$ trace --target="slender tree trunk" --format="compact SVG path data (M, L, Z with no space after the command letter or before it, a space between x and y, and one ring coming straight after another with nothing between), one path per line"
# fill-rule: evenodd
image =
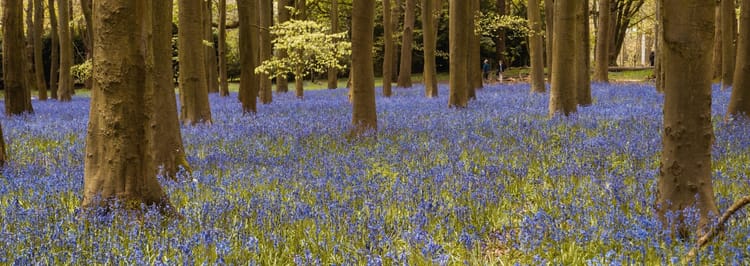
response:
M86 27L84 39L84 44L86 51L86 60L91 60L93 57L93 27L92 22L92 0L82 0L80 2L83 15L86 23ZM92 77L89 77L85 82L85 87L91 89L93 80Z
M449 13L450 19L449 23L450 59L450 84L449 107L464 108L468 106L469 76L468 70L469 61L469 41L473 32L466 29L470 28L469 23L472 23L471 6L460 0L450 0L450 8Z
M59 0L59 26L60 48L60 62L59 77L58 90L60 101L66 102L71 101L71 97L73 88L73 81L70 72L72 65L73 56L72 51L72 42L69 24L70 18L69 10L70 0Z
M84 186L82 207L92 209L99 207L112 208L117 201L122 208L137 209L143 204L157 207L164 211L173 212L166 194L159 184L153 169L152 152L148 144L150 128L147 123L155 123L159 121L149 121L146 92L153 84L153 80L147 80L153 77L153 51L151 45L151 0L118 1L112 0L95 0L93 10L96 37L94 49L97 55L94 59L94 85L92 89L90 118L86 140L86 153L84 165Z
M539 7L539 0L528 0L528 14L529 26L532 32L529 38L529 49L531 64L531 93L543 93L546 91L544 77L544 61L542 45L541 17Z
M3 26L2 51L18 51L3 53L2 58L2 72L4 85L5 107L6 115L17 115L25 113L34 113L28 95L28 88L25 79L25 72L26 60L24 51L25 47L23 29L23 2L20 0L3 0L2 20Z
M698 231L702 231L710 223L712 215L718 215L711 180L711 148L714 137L711 115L711 52L713 43L714 23L713 2L704 0L663 0L664 7L662 16L664 45L663 50L669 62L665 67L665 82L663 147L661 159L656 201L658 216L666 227L684 237L691 233L682 211L693 207L697 208L700 215ZM677 220L668 219L670 212L678 212Z
M214 42L212 25L213 23L212 19L213 17L212 13L213 8L212 6L213 0L201 0L203 9L202 19L203 23L203 38L205 42L203 46L205 55L204 57L206 84L209 93L214 93L219 92L219 87L217 74L217 63L216 52Z
M394 30L392 19L393 12L391 10L396 7L392 7L392 0L383 0L383 14L384 36L384 60L382 68L383 84L382 92L384 97L390 97L392 94L392 84L391 79L394 68L394 55L395 45L393 37L393 28Z
M554 26L554 0L544 0L545 10L545 18L546 22L545 29L545 40L547 75L547 79L551 84L552 76L553 50Z
M0 167L3 167L8 159L5 146L4 135L2 131L2 127L0 125Z
M59 68L60 57L59 53L60 49L59 44L59 35L57 22L58 22L55 10L54 0L48 0L48 8L50 20L51 41L50 50L51 48L50 57L50 79L49 86L50 90L51 98L58 99L58 90Z
M470 85L468 93L468 99L474 100L477 98L475 90L483 88L482 65L481 50L480 35L475 32L475 27L474 18L479 10L480 0L470 0L471 8L471 21L467 30L470 30L469 57L468 67L469 65L468 76Z
M741 4L741 15L739 28L740 32L738 37L736 69L735 69L732 93L727 114L728 118L739 115L750 116L750 1L744 0Z
M300 99L304 99L304 84L303 73L302 69L297 69L295 72L295 96Z
M435 0L422 0L422 22L423 32L424 54L424 79L425 93L426 97L431 98L438 96L438 91L436 73L436 64L435 60L436 50L436 40L437 36L435 24L436 18L437 4Z
M374 85L374 75L372 54L373 40L374 19L375 1L363 0L353 0L352 15L352 54L361 56L352 56L352 72L354 77L352 87L352 98L353 110L352 117L353 129L352 134L356 136L360 135L370 130L377 130L377 118Z
M219 25L218 42L219 82L219 86L220 96L224 97L229 96L228 82L227 69L227 64L226 21L226 0L219 0Z
M399 51L401 50L399 44L394 40L395 44L394 45L394 49L392 63L393 64L392 68L393 70L391 74L391 82L398 83L399 73L399 69L400 65L399 63L400 59L400 55ZM396 0L395 4L391 10L392 11L391 16L393 25L392 28L393 32L398 32L401 20L401 9L403 5L403 0Z
M401 56L398 81L398 87L404 88L408 88L412 87L411 75L412 69L412 54L413 34L413 30L415 22L415 10L416 0L406 0L406 8L404 14L404 25L401 52Z
M721 81L722 77L722 31L721 33L722 27L720 26L715 27L714 43L715 43L713 51L713 60L712 64L713 68L713 73L712 80L716 80ZM719 22L721 21L721 11L720 0L716 0L715 15L716 21Z
M668 62L666 59L666 53L662 52L664 45L663 24L663 20L662 16L663 12L663 0L656 0L656 33L655 66L654 70L655 76L655 87L658 92L664 92L665 69Z
M330 14L331 24L331 33L335 33L339 32L338 4L338 0L331 0ZM338 88L338 69L334 68L329 68L328 73L328 89L334 89Z
M239 31L240 60L242 66L251 66L249 67L242 67L241 74L239 94L239 98L242 104L243 113L257 113L257 104L256 99L259 89L259 75L255 74L254 70L258 65L258 56L259 52L257 48L259 45L259 30L255 27L257 19L257 14L254 9L257 5L256 0L238 1L238 13L240 26Z
M592 104L592 100L590 83L590 37L589 20L588 16L589 12L588 1L580 1L578 4L576 30L577 37L575 38L576 42L576 65L575 63L577 73L576 80L576 95L577 103L582 106L588 106Z
M506 62L505 54L506 44L505 39L506 41L505 31L504 29L500 29L497 34L495 38L495 55L496 59L500 62ZM497 11L499 15L506 15L506 8L507 10L506 0L496 0L496 5Z
M285 8L289 5L289 0L279 0L277 4L278 23L280 24L288 21L291 17L289 9ZM276 89L277 93L284 93L288 92L288 77L285 73L284 75L280 75L276 77ZM286 58L287 54L286 50L282 49L277 51L279 58Z
M34 64L34 42L33 38L34 34L33 7L33 1L26 1L26 5L25 20L26 24L25 31L26 29L25 40L25 44L24 53L26 57L25 62L24 79L26 83L25 87L26 87L25 93L29 94L25 97L31 98L31 91L37 90L36 76Z
M609 57L608 57L610 34L609 36L610 20L610 8L609 6L610 0L599 0L599 17L596 40L596 48L595 57L596 55L595 63L594 76L593 81L600 82L609 83L608 76Z
M203 9L200 1L192 0L179 0L179 21L180 29L178 33L179 56L179 82L181 110L180 117L183 123L189 125L212 122L211 113L208 100L208 91L206 78L205 61L204 57L205 53L203 41Z
M270 29L272 25L273 15L273 0L259 0L258 16L260 27L260 58L259 65L264 61L271 59L273 50ZM272 82L268 75L264 74L260 74L260 101L264 104L270 104L272 101Z
M44 70L42 50L43 43L42 40L44 21L44 8L42 0L34 0L34 27L33 34L34 56L35 77L38 91L39 100L43 101L47 100L47 87L44 75Z
M735 64L736 48L735 44L736 36L736 17L734 0L721 0L720 7L721 5L721 11L720 22L722 41L721 43L722 47L722 90L732 86L733 76L735 69Z
M576 32L576 7L575 0L556 0L554 4L554 11L555 17L554 28L552 78L549 105L549 116L551 117L561 113L567 116L572 113L576 112L576 81L575 68L570 66L576 62L576 48L575 44Z

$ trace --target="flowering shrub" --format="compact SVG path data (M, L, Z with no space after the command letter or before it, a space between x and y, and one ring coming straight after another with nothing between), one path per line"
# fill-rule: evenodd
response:
M380 129L376 139L346 140L352 114L345 90L311 91L303 102L290 95L277 95L273 104L260 106L258 114L244 117L236 97L211 97L215 124L211 126L183 127L184 144L195 175L182 181L161 181L184 220L165 220L151 211L141 218L121 219L117 213L85 219L78 213L83 180L84 141L89 101L78 97L71 103L35 102L35 114L2 120L11 160L0 176L0 264L217 264L300 265L337 264L399 265L508 264L675 264L694 242L671 239L661 228L653 209L659 160L662 98L651 85L593 85L595 104L568 118L546 118L548 96L529 94L528 85L488 86L466 110L447 109L446 87L438 99L425 99L421 88L397 91L393 98L377 98ZM750 190L750 123L746 121L723 122L722 116L730 93L714 89L715 101L714 189L720 210ZM750 260L750 221L744 212L731 222L724 237L704 250L699 258L704 263L741 264Z

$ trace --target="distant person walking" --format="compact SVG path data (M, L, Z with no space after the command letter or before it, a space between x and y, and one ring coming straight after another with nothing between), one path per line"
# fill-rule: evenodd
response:
M498 80L501 84L503 81L503 76L504 66L502 61L499 61L498 76Z
M651 51L649 55L649 60L650 66L652 66L653 68L654 64L655 56L655 52L653 51Z
M490 72L491 66L488 60L489 59L485 59L482 66L483 74L483 78L485 81L486 82L490 81Z

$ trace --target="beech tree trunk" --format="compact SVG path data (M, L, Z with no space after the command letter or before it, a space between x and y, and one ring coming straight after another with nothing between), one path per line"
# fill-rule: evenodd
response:
M721 81L722 77L722 31L721 33L722 27L718 25L715 29L714 41L713 58L712 64L713 68L713 73L712 80L716 80ZM718 24L721 20L721 9L720 0L716 0L715 17Z
M219 82L219 86L220 96L224 97L229 96L228 82L227 69L228 69L227 64L226 29L226 0L219 0L219 23L218 44Z
M14 51L12 52L4 52L2 56L2 72L4 85L5 107L6 115L18 115L26 113L33 113L26 80L26 58L23 28L23 0L3 0L2 21L3 25L2 38L2 51Z
M750 1L744 0L741 4L741 13L739 29L740 31L738 38L736 67L734 77L732 93L727 114L728 118L739 115L750 116Z
M528 0L528 14L529 26L532 32L529 38L529 49L531 65L530 81L531 85L531 93L543 93L546 91L544 77L544 59L542 45L541 17L539 7L539 0Z
M71 101L73 86L73 80L70 71L73 63L72 42L69 24L70 20L70 16L69 12L70 8L70 0L59 0L59 21L60 55L60 63L58 88L59 100L65 102Z
M656 3L656 24L655 61L655 65L654 69L655 79L655 87L658 92L664 92L664 82L665 72L664 70L668 62L666 59L666 53L662 52L664 44L663 23L663 5L662 0L658 0Z
M505 30L501 28L498 32L495 38L495 55L496 59L500 62L504 62L505 65L509 65L510 62L506 62L505 54L506 44L505 42L506 38ZM502 15L506 15L506 8L507 10L506 0L496 0L496 7L498 14Z
M449 107L464 108L468 106L468 95L470 86L469 81L469 47L472 33L469 29L470 25L473 21L473 17L471 13L471 6L460 0L450 0L450 7L449 14L450 18L449 25L449 31L450 75L450 84Z
M81 0L80 2L82 11L86 25L85 35L83 38L86 51L86 60L91 60L93 57L93 37L92 4L92 0ZM85 82L85 87L91 89L93 80L90 76Z
M277 6L278 22L280 24L288 21L291 17L289 9L286 8L289 6L289 0L278 0ZM276 93L284 93L288 92L288 76L284 74L285 75L280 75L276 77ZM286 58L287 54L286 50L282 49L277 51L279 58Z
M590 34L588 16L589 12L588 1L577 2L577 11L576 36L576 64L576 95L577 103L582 106L588 106L592 104L592 100L590 82L590 52L589 32Z
M436 21L436 12L440 9L438 9L436 0L422 0L422 22L423 32L424 54L424 79L425 93L426 97L431 98L438 96L438 91L436 73L436 64L435 60L436 52L436 45L437 33L435 25Z
M2 131L2 127L0 125L0 167L2 167L4 166L6 162L8 157L6 151L4 137L4 135Z
M610 34L609 35L610 23L610 8L609 6L610 0L599 0L599 7L600 11L599 13L597 33L596 40L595 63L594 76L593 81L600 82L608 83L608 77L609 55L608 57Z
M393 12L391 10L397 7L392 7L392 0L383 0L383 16L384 38L384 59L382 68L383 84L382 92L384 97L390 97L392 94L392 84L391 79L394 68L394 65L395 45L393 37L393 28L394 30L392 19Z
M353 109L352 117L353 129L352 134L358 136L370 130L377 130L377 118L374 85L374 74L372 54L374 26L374 19L375 1L363 0L353 0L352 7L352 54L357 56L352 56L352 67L353 79L351 88Z
M214 93L219 92L219 87L217 73L217 64L216 51L214 47L213 31L212 26L213 23L212 18L212 8L213 10L212 4L213 0L201 0L203 8L202 20L203 22L203 37L205 44L203 45L205 53L204 59L205 65L207 88L209 93Z
M398 81L398 87L405 88L412 88L412 82L411 78L412 70L412 57L413 31L415 20L415 0L406 0L406 8L404 14L404 24L401 51L401 56Z
M24 73L25 71L24 79L26 83L26 90L25 90L28 95L25 97L31 98L31 91L37 90L36 76L34 64L34 42L33 38L34 34L33 7L33 1L26 1L25 17L26 25L25 29L26 31L24 40L25 44L24 53L26 55L24 68L25 67Z
M665 66L665 82L663 147L661 159L656 201L658 216L667 228L685 238L692 232L681 211L693 207L697 208L700 215L698 232L710 224L712 215L718 215L711 180L711 148L714 137L711 115L711 74L710 70L711 56L710 52L713 47L714 21L713 2L703 0L663 0L662 16L664 45L663 51L669 61ZM677 221L671 221L667 218L669 212L678 212Z
M34 8L34 24L33 35L34 57L34 69L36 86L38 90L38 97L40 101L44 101L48 99L47 92L47 86L44 75L44 70L42 49L43 47L42 37L44 30L44 8L42 0L33 0Z
M50 50L51 48L50 57L50 69L49 73L50 77L49 85L51 98L58 99L58 90L59 68L59 64L60 58L59 53L60 49L59 44L59 35L57 23L57 18L55 10L54 0L48 0L48 8L50 20L51 41Z
M260 27L260 58L259 65L264 61L271 59L273 50L270 29L272 25L273 15L273 0L258 0L258 19ZM260 90L259 89L261 103L266 104L270 104L272 101L272 82L268 75L264 74L259 74Z
M331 33L338 33L340 29L339 30L338 4L338 0L331 0L330 14L331 26ZM329 68L328 73L327 85L328 89L334 89L338 88L338 69L334 68Z
M481 51L480 35L475 32L474 16L479 12L479 7L480 3L479 0L470 0L471 8L471 21L469 25L470 34L469 59L469 68L468 72L470 84L468 98L476 100L476 89L483 89L483 79Z
M544 0L545 10L545 19L546 23L545 28L545 42L547 75L547 79L551 84L552 76L552 71L553 53L552 46L553 48L554 22L554 0Z
M240 61L242 65L239 94L239 98L242 104L243 113L257 113L257 104L256 99L259 89L259 75L255 74L254 70L258 65L258 60L259 52L257 48L259 45L259 30L254 25L257 20L257 13L254 9L257 5L256 0L248 0L244 1L238 1L238 13L240 26L239 31Z
M152 20L151 0L118 1L114 0L95 0L93 9L95 38L93 69L94 82L91 94L91 109L86 140L86 154L84 164L84 187L82 205L84 209L94 209L99 207L112 208L117 201L120 207L128 209L139 209L142 204L155 206L163 211L172 213L171 205L166 194L158 182L153 166L151 146L147 142L157 140L151 138L149 123L156 123L160 121L150 121L147 92L149 87L153 88L153 73Z
M720 18L722 55L722 90L732 86L733 76L735 69L735 64L736 48L735 43L736 37L736 17L734 0L721 0L720 5L720 10L721 14Z
M201 1L193 0L179 0L179 24L180 26L178 35L179 55L179 65L180 113L180 117L183 123L187 125L194 125L200 123L206 123L210 124L212 122L211 113L208 100L208 91L206 78L205 61L204 57L205 53L203 41L203 9L201 5Z
M554 11L555 15L553 45L553 59L551 88L549 104L549 116L551 117L561 113L567 116L572 113L576 112L577 107L576 86L576 76L575 67L571 67L576 61L576 40L577 36L576 31L576 0L556 0L554 4Z

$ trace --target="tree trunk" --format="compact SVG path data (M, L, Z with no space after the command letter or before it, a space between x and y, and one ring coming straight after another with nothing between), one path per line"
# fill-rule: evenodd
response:
M278 0L277 6L277 10L278 22L279 24L283 23L287 21L291 18L290 11L285 7L289 6L289 0ZM288 92L288 77L285 73L284 75L280 75L276 77L276 93L284 93ZM286 58L287 54L286 50L281 49L277 51L279 58Z
M658 215L666 227L684 237L690 234L689 226L681 212L687 208L697 207L700 217L698 230L702 231L709 224L713 215L719 215L715 204L711 178L711 148L714 137L711 119L711 52L713 43L714 23L713 2L703 0L663 0L662 16L664 45L663 50L669 63L665 65L665 83L663 147L660 166L660 176L658 182L656 203ZM677 220L668 219L670 212L678 212Z
M721 81L722 75L722 27L718 26L715 29L714 41L713 58L712 64L713 68L713 73L712 80L716 80ZM716 0L715 17L717 22L721 22L721 11L720 0Z
M480 4L479 0L470 0L471 8L470 17L471 15L471 21L467 30L470 30L469 50L468 75L470 85L468 93L468 98L472 100L476 100L476 89L483 89L482 65L481 50L480 35L475 32L474 16L479 12L479 6Z
M303 99L304 97L304 82L302 69L297 69L295 72L295 96L299 99Z
M436 73L436 62L435 58L436 52L436 42L437 34L435 25L436 19L436 13L439 9L435 0L422 0L422 22L423 32L424 54L424 79L425 93L426 97L431 98L438 96L438 91Z
M183 123L187 125L192 125L200 123L206 123L210 124L212 122L211 113L208 100L208 91L206 78L205 61L204 57L205 53L203 41L203 10L200 1L190 0L179 0L179 21L180 29L178 33L179 56L179 78L180 100L181 105L180 117Z
M5 164L8 158L6 151L4 137L4 135L2 131L2 127L0 125L0 167L3 167Z
M172 1L148 0L152 2L153 22L153 58L154 62L153 73L153 90L146 92L146 102L153 111L153 121L150 122L149 140L159 140L150 142L155 166L160 168L160 174L174 179L176 174L179 170L179 166L183 166L186 170L190 170L187 162L182 140L175 96L173 79L172 56L172 29L173 5Z
M401 56L398 81L398 87L405 88L412 88L412 82L411 78L412 70L412 57L413 31L415 20L415 0L406 0L406 8L404 14L403 39L402 37Z
M741 15L739 28L740 32L738 37L736 69L735 69L732 93L727 114L728 118L739 115L750 116L750 1L746 0L741 3Z
M203 46L205 55L204 58L206 75L205 73L207 88L209 93L214 93L219 92L219 87L217 73L217 63L216 52L214 44L212 24L213 24L212 18L213 18L212 12L213 8L212 6L213 0L209 0L207 1L201 0L203 9L202 19L203 23L203 38L205 42Z
M399 71L400 63L399 65L400 57L400 47L398 43L394 41L394 49L392 63L393 64L392 68L393 70L391 74L391 83L397 83L399 76ZM391 10L391 14L392 22L393 23L392 28L393 32L398 32L400 24L401 19L401 9L404 0L396 0L395 4Z
M153 170L152 153L148 144L151 130L149 124L158 122L149 120L146 92L148 87L152 87L153 69L153 51L151 45L151 0L120 1L112 0L95 0L94 5L95 36L94 82L91 94L91 109L86 142L86 153L84 165L84 191L82 206L87 209L95 209L99 207L112 208L117 203L124 209L138 209L143 204L157 207L163 211L173 212L166 194L162 189Z
M495 38L495 56L498 62L506 62L505 54L506 44L505 42L506 38L505 34L505 30L501 28L498 32ZM496 0L496 8L499 15L506 15L506 0Z
M736 17L734 0L721 0L720 7L721 5L721 11L720 21L722 45L721 52L722 50L722 90L732 86L733 76L735 69L735 64L736 48L735 44L736 36Z
M576 95L577 103L582 106L588 106L592 104L592 100L590 83L590 48L589 35L590 31L589 26L589 20L588 16L589 12L588 1L581 1L577 3L578 11L577 9L576 42L576 64L575 62L577 76L576 77Z
M338 33L340 29L339 30L338 5L338 0L331 0L330 16L331 22L331 33ZM338 88L338 69L334 68L329 68L328 73L328 89L334 89Z
M228 81L227 71L228 67L227 68L226 26L226 0L219 0L219 25L218 42L219 82L219 86L220 96L224 97L229 96Z
M34 64L34 42L33 38L34 34L33 7L33 1L26 1L25 19L26 25L25 29L26 31L25 38L24 43L25 41L24 55L26 56L25 61L24 79L26 83L25 87L27 87L25 91L28 95L24 97L32 98L30 92L37 89L36 76Z
M42 40L44 21L44 8L42 0L34 0L34 28L33 35L34 57L35 75L38 92L38 97L40 101L44 101L48 99L47 92L47 87L44 75L44 70L42 49L43 44Z
M392 6L392 0L383 0L383 14L384 36L384 59L382 68L383 84L382 92L384 97L390 97L392 94L392 84L391 79L394 68L395 42L394 44L393 33L394 25L392 17L393 13L391 10L397 8Z
M353 129L352 134L358 136L370 130L377 130L377 118L374 85L374 75L372 53L373 41L374 19L375 1L361 0L354 0L352 10L352 54L357 56L352 56L352 72L354 78L352 82L352 98L353 110L352 117Z
M92 4L92 0L80 0L81 7L85 22L86 22L86 27L84 39L84 44L86 51L86 60L91 60L93 57L93 37ZM85 82L85 87L91 89L93 80L90 76Z
M2 56L2 72L4 85L5 105L5 109L6 115L17 115L25 113L33 113L33 109L28 94L28 88L25 79L26 66L25 49L23 29L23 0L3 0L3 7L2 18L3 26L2 51L15 51L13 52L5 52Z
M551 88L549 104L549 116L552 117L559 113L566 115L576 112L577 105L575 68L570 66L576 64L576 26L577 22L576 17L576 7L575 0L556 0L554 4L554 12L555 16L553 42L553 59Z
M546 41L545 39L546 47L546 59L547 75L547 79L551 84L552 76L553 50L554 26L554 0L544 0L545 10L545 17L546 23L545 27Z
M58 9L59 11L59 27L60 49L60 64L59 75L58 92L60 101L66 102L71 101L71 97L73 88L73 81L70 72L73 63L72 44L71 34L69 25L70 17L69 10L70 0L60 0Z
M273 18L273 5L272 0L258 0L258 10L257 8L260 36L260 58L259 65L264 61L271 59L273 50L270 29ZM272 82L268 74L260 74L259 77L260 86L259 93L261 103L266 104L270 104L272 101Z
M238 1L238 13L240 26L239 31L240 60L242 66L250 66L241 68L241 74L239 94L239 98L242 104L243 113L257 113L257 104L256 99L259 89L259 76L253 71L258 65L257 57L259 52L257 48L259 44L259 30L254 25L257 20L257 12L253 9L258 5L256 0Z
M539 0L528 0L528 14L529 26L532 32L529 38L529 49L531 65L531 72L530 76L531 90L532 93L543 93L546 91L544 77L544 60L542 46L542 41L541 18L539 7Z
M295 8L297 9L297 13L294 17L298 20L307 20L308 16L307 15L307 7L306 0L296 0L295 3Z
M48 0L48 8L50 20L51 41L50 50L51 48L50 57L50 69L49 73L50 77L49 85L51 98L58 99L58 90L59 68L59 64L60 58L59 53L60 49L59 44L59 35L57 23L57 18L55 10L54 0Z
M599 0L599 16L596 40L595 63L594 76L593 81L608 83L608 75L609 57L608 57L610 34L609 35L610 23L610 8L609 6L610 0Z
M668 61L664 59L666 59L666 53L662 52L664 45L662 17L663 11L663 5L662 0L656 0L656 23L655 60L654 75L655 73L655 85L657 92L664 92L664 80L665 72L664 70Z
M473 17L471 13L471 6L460 0L450 0L450 7L449 14L450 18L449 25L449 29L450 77L449 107L464 108L468 105L469 77L468 68L470 38L473 33L469 30L470 26L469 24L473 22Z

